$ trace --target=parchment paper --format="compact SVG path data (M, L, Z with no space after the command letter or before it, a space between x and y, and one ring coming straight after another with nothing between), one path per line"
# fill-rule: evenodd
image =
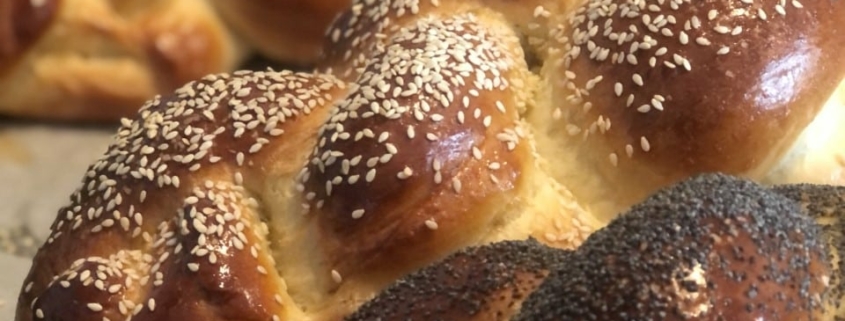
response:
M114 132L114 128L92 127L59 127L42 124L14 124L0 119L0 320L13 320L18 291L31 265L30 257L47 236L49 227L61 206L67 205L70 195L79 184L88 166L105 151Z
M22 281L28 272L30 265L29 260L21 257L0 254L0 267L2 267L2 273L0 273L0 320L14 320L15 309L18 292L22 285Z

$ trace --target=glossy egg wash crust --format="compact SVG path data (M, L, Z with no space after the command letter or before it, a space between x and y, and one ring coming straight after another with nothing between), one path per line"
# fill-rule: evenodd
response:
M585 277L686 268L681 284L690 293L698 274L733 281L732 266L710 269L706 255L728 256L733 249L704 236L741 238L749 251L774 255L765 241L805 250L802 255L785 254L771 266L800 269L804 275L758 271L761 276L782 278L765 297L782 295L791 302L753 316L806 316L828 301L812 296L829 290L826 249L795 203L781 197L768 204L757 187L715 178L681 186L669 199L693 197L696 185L713 193L700 196L720 201L710 214L685 221L713 224L712 230L686 225L671 238L655 232L684 215L644 204L595 238L618 234L631 238L589 242L582 254L569 252L621 212L661 188L696 173L713 171L763 178L789 150L796 138L820 111L845 72L845 60L833 59L845 46L836 18L845 16L845 3L839 0L805 3L774 0L663 1L511 1L361 0L339 17L328 31L322 64L315 73L248 71L205 76L170 94L152 98L133 119L126 119L102 159L91 166L67 206L60 211L21 290L17 320L337 320L353 312L398 279L434 262L452 262L420 273L410 282L445 279L424 296L431 305L395 306L356 314L362 319L388 310L403 318L408 308L428 307L454 317L532 320L557 317L608 316L599 299L614 298L612 285L571 299L591 301L545 309L568 287L586 292ZM626 246L639 248L643 259L612 273L587 259L613 261ZM439 304L455 298L436 295L441 289L468 293L461 299L477 302L460 311ZM663 258L660 250L695 237L684 257ZM724 315L697 308L700 300L688 292L678 304L691 304L685 315ZM796 236L744 226L757 220L795 231ZM666 287L639 296L677 303ZM666 275L624 278L630 283L670 281ZM711 186L754 195L734 200ZM460 283L460 277L478 269L477 284ZM415 291L398 287L387 295L402 296ZM526 301L522 314L517 309L532 292L542 296ZM776 292L791 286L800 287L800 293ZM642 317L660 316L657 308L643 312ZM625 236L625 227L643 229ZM632 306L613 310L633 314ZM499 243L532 238L530 243ZM695 208L676 208L693 216ZM390 297L370 305L391 304Z

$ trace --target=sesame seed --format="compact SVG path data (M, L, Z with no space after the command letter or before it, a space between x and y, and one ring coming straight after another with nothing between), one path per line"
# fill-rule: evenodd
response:
M641 147L643 151L648 152L650 149L650 144L647 138L645 137L641 137L640 142Z
M332 271L331 269L331 276L334 282L339 284L343 280L341 275L338 271L333 269Z
M692 67L690 61L686 58L685 57L682 64L684 68L685 69L688 71L691 71L692 69Z
M638 74L635 73L632 77L633 80L635 84L636 84L639 86L643 86L644 84L642 77Z
M496 106L498 110L502 113L505 113L506 111L504 104L500 101L496 101Z
M91 311L95 312L99 312L103 310L103 306L101 304L97 303L89 303L86 305Z
M536 6L533 13L534 18L545 17L549 17L551 13L546 10L543 6Z
M711 9L708 13L708 19L712 21L713 20L715 20L718 16L719 14L717 10L713 9Z
M397 177L400 179L406 179L412 176L413 175L413 171L408 167L406 166L401 172L397 173Z
M472 154L475 159L480 160L481 160L482 156L482 152L475 146L473 146L472 150Z
M388 152L392 154L396 154L398 153L398 149L396 148L394 144L388 143L385 145Z
M460 180L456 177L452 179L452 184L453 188L456 193L460 193L462 188L462 184Z
M432 230L437 230L439 226L438 226L437 222L433 219L429 219L425 221L425 223L426 227Z
M358 210L354 210L351 215L353 219L360 219L365 214L365 210L363 209L356 209Z
M652 106L656 109L661 111L663 110L663 106L661 102L661 101L657 100L659 99L653 98L651 101Z
M691 21L691 25L694 29L698 29L701 27L701 23L700 19L696 16L693 16L690 21Z

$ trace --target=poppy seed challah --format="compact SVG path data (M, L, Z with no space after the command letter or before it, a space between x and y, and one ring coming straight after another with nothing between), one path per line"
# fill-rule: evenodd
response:
M702 175L656 193L589 237L576 251L551 250L533 241L502 242L463 250L437 263L406 276L360 308L346 320L716 320L835 320L842 316L843 288L838 258L843 251L842 218L845 213L845 187L779 185L774 191L752 183L721 175Z

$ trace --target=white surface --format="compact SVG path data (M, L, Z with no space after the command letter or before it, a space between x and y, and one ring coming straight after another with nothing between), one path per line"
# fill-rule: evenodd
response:
M30 265L30 261L22 258L0 254L0 281L0 310L0 320L14 320L18 292L22 285L23 280L28 272Z
M113 134L114 130L83 128L51 128L44 126L16 126L0 123L0 205L0 223L2 227L28 226L40 241L46 238L49 225L53 220L60 207L67 205L70 195L79 185L88 166L105 152Z
M0 121L0 205L0 231L25 226L34 234L38 246L47 235L49 227L61 206L67 205L70 195L78 186L88 166L106 150L114 131L109 129L75 128L51 128L44 126L26 125L13 125ZM0 320L14 320L18 293L32 261L26 257L18 257L2 253L6 249L0 248Z

